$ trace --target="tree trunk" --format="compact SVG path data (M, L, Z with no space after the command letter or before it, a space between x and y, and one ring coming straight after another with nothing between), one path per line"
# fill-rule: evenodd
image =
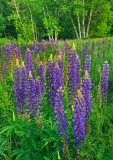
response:
M78 24L79 32L79 36L81 39L81 29L80 24L80 20L78 12L77 13Z
M85 19L84 6L84 0L83 1L83 13L82 22L82 26L83 28L82 27L83 38L85 38Z
M13 0L13 4L14 4L17 15L20 21L21 22L22 22L20 16L18 8L16 2L16 0Z
M89 30L92 17L93 10L91 8L90 13L88 22L87 29L86 36L87 38L89 34Z
M49 31L49 28L47 24L46 26L48 35L49 41L51 38ZM47 21L46 13L44 7L43 8L44 17Z
M34 24L33 19L32 13L30 7L28 3L26 4L28 4L28 8L30 15L32 27L32 31L34 39L34 43L36 41L35 34Z
M75 31L77 39L79 39L79 36L75 25L72 17L70 12L69 10L69 14L73 27L74 31Z

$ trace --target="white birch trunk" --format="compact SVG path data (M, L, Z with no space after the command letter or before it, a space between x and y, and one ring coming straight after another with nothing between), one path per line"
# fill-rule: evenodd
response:
M81 37L81 29L80 20L78 12L77 13L78 24L79 34L80 39Z
M72 17L69 11L69 15L73 26L73 28L76 34L77 39L79 39L79 36L75 25Z
M84 0L83 1L83 11L82 24L82 28L83 26L82 30L83 34L83 38L85 38L85 19L84 6Z
M32 31L34 39L34 43L36 41L35 34L34 24L33 19L32 13L30 7L28 3L28 8L30 15L32 27Z
M91 22L93 10L91 9L90 11L88 23L87 27L86 36L87 38L89 34L89 30Z
M18 7L16 3L16 0L13 0L13 4L14 4L17 15L21 23L21 20L19 12Z

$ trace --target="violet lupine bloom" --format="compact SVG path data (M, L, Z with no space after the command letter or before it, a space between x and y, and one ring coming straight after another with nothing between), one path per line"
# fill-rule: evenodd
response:
M5 45L6 58L6 62L7 64L12 56L12 43L9 43Z
M38 66L38 74L40 78L41 84L41 91L43 94L44 88L44 66L42 62L40 62Z
M16 112L18 113L22 113L23 115L24 111L24 98L23 94L22 81L22 69L19 64L19 60L17 58L16 61L16 67L14 69L14 94L16 106Z
M42 101L42 97L41 84L40 78L39 75L36 79L36 94L38 103L39 105Z
M32 53L36 53L40 51L40 44L37 44L32 51Z
M57 62L55 65L55 73L56 79L55 77L56 82L55 87L56 87L56 91L57 93L57 89L61 86L63 85L62 71L61 70L58 64Z
M107 61L105 62L104 63L102 68L102 72L101 83L101 92L102 98L102 102L105 103L107 99L108 86L109 72L109 65Z
M69 99L69 104L72 105L74 104L74 98L76 95L76 89L77 91L76 84L76 64L74 60L74 56L72 55L75 54L71 51L69 54L69 58L68 61L69 59L68 68L68 85Z
M58 55L57 56L57 62L59 66L59 67L61 70L61 72L63 68L62 55L60 54Z
M70 47L67 40L66 39L64 46L64 51L65 51L69 52L70 48Z
M76 99L74 109L72 123L73 123L74 135L76 146L78 146L83 143L86 133L86 127L85 129L86 125L86 110L85 101L83 95L82 95L80 90L77 90L77 101Z
M54 42L55 42L53 37L52 39L51 37L50 42L51 47L54 47Z
M16 46L14 49L15 56L16 58L20 58L20 51L18 47Z
M27 68L28 74L30 70L31 71L34 78L34 63L32 57L32 55L29 51L27 54Z
M91 80L87 69L85 72L85 75L82 82L82 94L84 98L86 106L86 120L90 119L89 118L89 117L91 110L91 102L90 91L92 87L92 85Z
M41 43L44 50L46 50L47 46L47 44L46 40L42 39Z
M84 70L84 74L86 70L87 70L90 75L91 67L91 57L89 56L85 59Z
M68 82L69 100L70 105L74 105L74 100L76 96L77 92L78 87L79 89L80 83L80 62L79 60L76 52L71 51L69 54L69 58L68 61L69 59L68 68Z
M52 56L51 54L48 63L47 61L46 72L46 84L47 98L49 104L53 106L54 102L55 93L56 91L56 86L55 88L56 83L55 78L56 78L55 74L55 70L54 63L52 57Z
M25 104L26 100L27 95L28 96L26 92L27 85L28 79L28 75L27 68L24 64L24 61L23 60L21 65L22 71L22 90L24 102L24 112L26 112L26 102Z
M77 85L76 83L77 89L80 89L80 61L78 55L76 55L76 63L75 61L76 65L76 79L77 79L76 81Z
M59 134L61 135L61 139L62 145L63 156L66 157L68 156L68 141L67 126L67 122L65 116L63 101L63 94L62 87L60 86L56 93L54 106L54 110L55 118L58 128L58 130L57 128Z
M27 96L26 99L26 103L28 111L28 113L31 117L32 116L36 113L37 109L37 105L38 105L37 101L36 90L36 81L37 80L33 79L32 73L33 72L29 71L28 79L26 83L27 87L26 85L26 92Z

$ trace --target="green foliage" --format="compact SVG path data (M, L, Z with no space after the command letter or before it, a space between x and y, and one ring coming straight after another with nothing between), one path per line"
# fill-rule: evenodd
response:
M37 114L35 118L30 118L25 115L17 115L15 112L14 96L13 89L12 75L8 70L7 73L3 81L0 81L0 159L5 160L57 160L57 159L61 160L60 136L57 132L57 126L54 117L53 108L48 105L47 100L44 93L42 104L42 115L40 120ZM88 46L90 50L92 40L95 42L94 51L91 62L91 76L93 87L91 92L92 104L92 111L90 116L88 132L85 139L84 144L79 147L78 155L81 159L86 160L112 160L113 158L113 106L113 101L112 97L113 93L113 82L112 84L113 76L113 64L112 60L113 54L113 40L111 37L111 46L108 46L107 38L105 44L101 39L97 39L89 40L90 42ZM101 100L98 86L100 83L101 71L103 62L107 59L110 65L109 89L108 96L108 102L103 107ZM66 160L74 160L76 156L75 151L75 141L73 137L73 127L71 122L72 116L72 112L68 105L68 94L67 87L64 87L64 101L65 111L66 117L68 121L69 143L69 156ZM61 46L65 43L61 41L53 48L48 48L45 52L46 58L48 59L51 53L55 54L56 47ZM88 41L83 41L79 40L81 41L76 41L76 48L79 55L82 49L84 43ZM42 61L44 53L41 50L39 53ZM83 69L84 62L81 57L81 69ZM69 41L70 45L74 42L73 41ZM35 60L36 54L32 56ZM95 43L100 40L100 44ZM100 55L98 55L98 48L100 52ZM62 69L65 71L65 68Z
M78 38L97 37L104 37L112 35L113 19L113 15L112 2L107 0L101 0L99 1L95 0L89 1L91 0L86 0L82 1L78 0L71 1L67 0L65 1L61 0L55 1L45 0L47 1L41 0L40 1L34 0L1 0L0 3L0 11L1 9L0 18L0 37L4 37L13 38L19 39L19 41L28 41L26 42L39 40L42 38L49 38L54 37L55 39L60 38L73 38L77 37L75 30L75 27L78 34ZM83 36L84 32L86 34Z

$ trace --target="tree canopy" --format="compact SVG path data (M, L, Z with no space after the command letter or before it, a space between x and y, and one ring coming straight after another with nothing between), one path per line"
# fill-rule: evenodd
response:
M0 3L0 37L14 38L21 39L28 41L30 40L35 41L42 39L40 38L45 38L49 39L52 38L56 39L59 38L64 39L68 38L69 39L76 38L99 37L112 36L113 20L113 2L109 0L53 0L5 0L1 0Z

